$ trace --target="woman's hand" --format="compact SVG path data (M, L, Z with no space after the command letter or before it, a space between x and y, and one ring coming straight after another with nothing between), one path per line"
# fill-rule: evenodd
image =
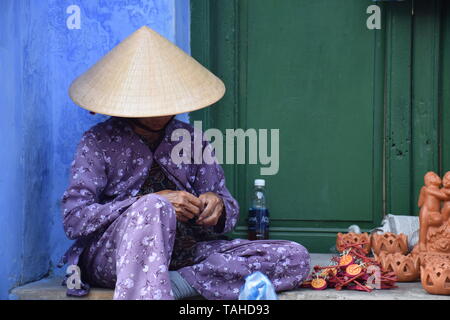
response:
M202 211L196 223L200 225L209 226L214 226L218 223L219 219L222 215L224 206L222 198L216 194L212 192L201 194L198 199L201 200L204 209Z
M164 190L156 193L166 198L170 202L171 202L176 212L177 219L183 222L186 222L194 217L199 216L203 209L203 203L200 199L189 193L185 191L180 191Z

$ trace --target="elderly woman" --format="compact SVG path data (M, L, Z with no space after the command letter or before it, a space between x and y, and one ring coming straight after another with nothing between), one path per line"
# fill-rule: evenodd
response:
M104 122L96 125L85 133L78 147L71 171L71 180L62 202L64 227L69 239L77 239L62 261L80 267L83 284L80 290L70 290L73 295L85 295L90 285L114 288L114 299L179 299L199 294L208 299L236 299L247 275L259 271L267 275L278 291L296 288L309 273L309 255L304 247L294 242L279 240L250 241L238 239L232 240L224 235L232 230L238 220L239 206L226 187L223 171L219 164L173 163L171 153L178 141L172 141L172 133L177 129L194 130L191 126L175 119L173 115L187 112L211 105L224 95L224 86L220 80L177 47L147 27L142 27L120 44L72 84L70 91L71 98L79 105L91 111L113 116ZM203 149L210 146L203 143Z

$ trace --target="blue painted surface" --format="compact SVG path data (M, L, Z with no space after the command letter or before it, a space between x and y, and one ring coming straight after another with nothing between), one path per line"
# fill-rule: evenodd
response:
M60 199L67 185L69 169L76 146L83 132L106 117L99 115L92 115L72 103L67 94L71 81L127 36L142 25L148 25L189 52L189 0L101 0L97 1L83 0L1 0L0 5L0 124L1 146L0 203L0 299L6 299L10 288L43 277L49 272L63 273L54 267L62 254L72 244L65 236L61 225ZM81 8L81 29L69 30L66 25L66 7L75 4ZM187 120L187 115L180 115L180 119Z
M48 60L38 58L47 43L42 33L36 32L41 27L38 22L45 16L45 10L35 7L36 2L18 1L3 1L0 5L0 29L2 30L0 44L0 74L2 78L0 89L0 129L2 157L0 179L0 298L6 298L8 289L16 284L30 281L45 275L49 268L49 226L50 215L49 208L51 152L51 118L46 99L49 94L49 85L41 80L48 69ZM30 12L33 12L34 19L30 19Z

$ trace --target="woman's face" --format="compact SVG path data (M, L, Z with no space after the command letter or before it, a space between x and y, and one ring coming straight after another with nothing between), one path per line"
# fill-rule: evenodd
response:
M162 130L172 118L174 116L165 116L161 117L142 118L136 119L142 124L150 129L155 131Z

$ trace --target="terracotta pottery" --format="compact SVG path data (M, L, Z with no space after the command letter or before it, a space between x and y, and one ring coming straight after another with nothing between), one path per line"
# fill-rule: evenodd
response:
M421 268L421 282L424 289L431 294L437 294L450 295L450 223L449 219L450 215L450 172L446 173L443 180L434 172L428 172L424 178L425 185L421 189L418 204L420 211L419 219L420 223L419 242L413 251L419 252Z
M425 186L421 187L418 204L420 210L419 219L420 223L419 242L419 248L420 252L431 252L450 253L450 227L448 222L450 194L450 171L444 176L444 187L440 189L442 181L436 173L432 172L428 172L424 178Z
M439 263L439 262L444 260L445 262L446 260L450 261L450 254L445 254L430 252L422 252L419 254L420 258L420 265L423 266L435 263Z
M371 245L374 255L377 256L382 252L389 253L394 254L392 253L397 253L406 254L408 251L408 247L407 236L404 234L385 233L381 234L375 234L377 233L371 235Z
M363 244L362 247L363 248L365 253L368 254L370 251L370 238L368 233L363 233L359 234L351 232L349 233L339 233L337 234L336 243L336 247L339 252L343 252L345 249L358 244Z
M420 276L420 260L419 255L412 254L404 255L400 253L387 253L382 251L377 257L377 261L381 264L383 271L390 272L394 272L397 278L397 282L410 282L417 281Z
M422 254L421 257L422 264L421 265L421 282L423 287L427 292L431 294L444 295L450 295L450 255L442 254Z
M426 248L427 246L427 252L446 253L450 253L450 228L448 223L444 223L444 224L437 228L430 228L427 235Z
M443 180L443 187L441 190L447 197L447 198L443 203L443 205L441 211L443 221L448 223L450 215L450 172L447 172L444 177Z

